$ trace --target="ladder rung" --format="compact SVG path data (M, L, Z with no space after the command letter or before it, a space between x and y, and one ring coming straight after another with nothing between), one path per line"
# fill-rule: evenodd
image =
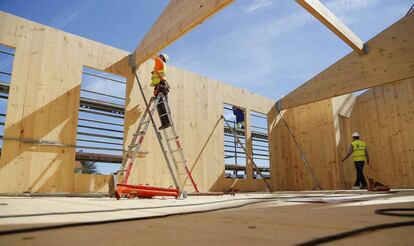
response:
M175 140L177 138L175 137L170 137L172 138L167 138L167 141Z
M162 114L158 117L161 117L169 114L167 113L163 114Z
M144 135L145 133L146 132L142 131L138 133L134 133L133 135L135 136Z
M140 126L141 125L146 124L150 122L150 120L145 121L141 122Z
M174 149L176 150L172 150L171 153L174 153L180 151L179 149Z
M138 153L137 151L137 155L143 154L147 154L150 152L146 151L139 151ZM126 154L126 158L131 158L133 157L129 154Z

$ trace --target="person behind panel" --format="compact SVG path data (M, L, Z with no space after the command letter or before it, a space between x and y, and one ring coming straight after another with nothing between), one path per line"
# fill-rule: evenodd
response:
M349 147L347 155L342 159L342 163L343 162L352 154L353 161L356 169L356 173L357 175L356 180L354 185L354 189L365 189L367 188L367 184L363 173L363 168L365 164L365 160L369 165L369 159L368 152L365 141L360 140L360 135L357 131L352 134L353 141Z
M154 63L154 67L152 72L151 81L151 85L154 89L153 95L155 99L160 92L165 95L166 100L168 100L167 97L170 88L167 82L166 77L166 64L169 60L168 54L160 54L153 57ZM166 110L165 106L163 102L163 98L161 98L157 107L158 114L160 117L161 127L160 125L159 130L167 128L171 126L168 115L166 115Z
M234 116L235 114L236 120L236 128L243 129L245 128L245 119L244 110L238 107L234 106L233 105L232 109Z

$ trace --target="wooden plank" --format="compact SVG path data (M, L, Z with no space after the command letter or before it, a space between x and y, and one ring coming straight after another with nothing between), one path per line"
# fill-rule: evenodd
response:
M299 4L335 34L346 43L355 51L361 54L365 54L364 48L364 44L362 40L356 35L341 21L324 5L318 0L295 0Z
M286 109L306 104L368 88L403 80L414 76L414 15L411 14L403 18L367 42L370 49L368 55L360 56L356 51L352 52L319 74L302 85L280 100L276 103L280 109Z
M136 54L136 63L137 67L150 58L159 51L185 34L208 18L234 1L235 0L171 0L169 4L135 50Z

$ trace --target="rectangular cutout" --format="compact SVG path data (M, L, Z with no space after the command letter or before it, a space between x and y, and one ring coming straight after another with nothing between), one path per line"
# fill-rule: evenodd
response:
M4 45L0 45L0 139L0 151L3 147L4 129L6 120L7 106L9 94L14 58L15 53L15 49ZM1 150L0 152L0 158L1 156Z
M109 174L118 170L122 162L123 150L124 122L125 95L126 79L120 76L90 68L84 66L81 87L79 113L77 135L75 173L82 173Z
M269 151L268 134L268 130L267 115L262 113L254 112L250 112L250 127L252 142L252 156L255 163L260 170L262 174L266 179L270 178L270 160ZM257 179L261 178L257 171L254 168L253 173L253 178Z
M226 123L224 125L224 152L225 174L225 178L236 178L243 179L247 178L246 167L247 162L246 159L246 154L243 147L237 141L237 137L243 145L246 148L246 134L244 126L245 119L244 118L245 114L245 110L240 107L224 103L224 120L231 126L230 130Z

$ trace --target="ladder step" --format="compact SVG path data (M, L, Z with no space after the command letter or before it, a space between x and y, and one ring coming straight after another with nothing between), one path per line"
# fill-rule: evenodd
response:
M176 150L172 150L171 153L174 153L180 151L179 149L174 149Z
M170 137L172 138L167 138L167 141L175 140L177 138L175 137Z
M140 126L141 125L146 124L150 122L150 120L145 121L141 122Z
M142 131L138 133L135 133L132 135L137 136L144 135L145 133L146 132Z
M142 154L147 154L150 152L146 151L139 151L138 150L137 155ZM129 152L127 155L126 153L126 157L130 158L131 157ZM132 150L131 152L133 152Z

